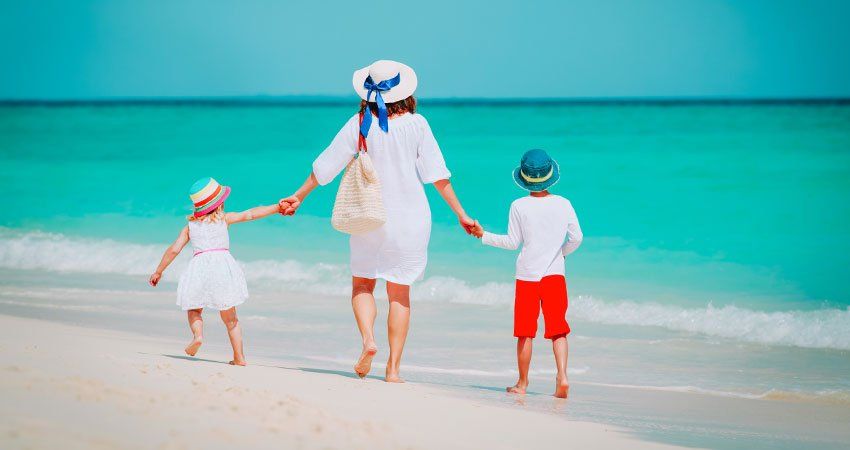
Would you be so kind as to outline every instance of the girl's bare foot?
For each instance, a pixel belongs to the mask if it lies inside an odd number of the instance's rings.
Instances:
[[[196,338],[192,340],[192,341],[184,350],[187,355],[191,356],[195,356],[198,350],[202,344],[202,339],[200,338]]]
[[[354,367],[355,372],[361,379],[367,376],[371,369],[372,361],[377,352],[377,347],[373,344],[365,344],[360,357]]]
[[[562,377],[558,377],[556,380],[556,387],[555,391],[554,396],[560,398],[567,398],[569,391],[569,384],[568,380],[566,376]]]
[[[248,363],[244,360],[230,360],[228,364],[236,366],[246,366],[247,364]]]
[[[513,386],[507,387],[506,390],[508,393],[521,394],[526,394],[526,390],[529,382],[520,380]]]

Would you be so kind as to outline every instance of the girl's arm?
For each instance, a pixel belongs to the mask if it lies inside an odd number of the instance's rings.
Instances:
[[[468,234],[472,234],[475,227],[476,222],[466,214],[459,201],[454,191],[450,181],[447,179],[442,179],[434,182],[433,184],[445,201],[456,215],[461,225]]]
[[[519,214],[514,206],[512,205],[509,216],[508,235],[497,235],[484,231],[482,227],[476,223],[475,235],[481,237],[483,244],[510,250],[516,250],[522,241],[522,236],[519,218]]]
[[[240,212],[233,213],[233,212],[225,214],[225,220],[228,225],[236,223],[260,219],[276,213],[282,212],[281,206],[277,204],[273,205],[259,206]]]
[[[181,231],[173,244],[166,249],[156,270],[149,278],[149,284],[154,287],[156,287],[161,277],[164,270],[169,266],[182,250],[189,241],[189,229],[186,225]]]
[[[299,189],[292,195],[286,198],[280,200],[279,205],[282,215],[294,215],[299,206],[306,198],[319,184],[318,180],[312,171],[310,175],[305,181]]]

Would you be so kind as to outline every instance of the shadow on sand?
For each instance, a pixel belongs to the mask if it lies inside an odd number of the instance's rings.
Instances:
[[[248,364],[254,366],[274,368],[286,370],[296,370],[304,372],[324,374],[335,375],[353,379],[361,379],[355,373],[339,370],[334,370],[305,367],[291,367],[260,364]],[[211,363],[229,365],[229,361],[222,361],[193,357],[186,355],[160,354],[160,356],[187,361]],[[365,378],[383,381],[382,377],[373,375],[369,375]]]
[[[223,361],[213,360],[183,355],[161,354],[161,356],[170,358],[183,360],[190,361],[204,362],[221,364],[230,365],[228,361]]]
[[[313,373],[328,374],[336,375],[354,379],[361,379],[355,373],[346,371],[311,368],[300,367],[296,370]],[[366,379],[373,379],[383,381],[383,377],[372,375],[367,375]]]

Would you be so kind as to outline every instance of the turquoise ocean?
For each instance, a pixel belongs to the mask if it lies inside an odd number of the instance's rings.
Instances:
[[[419,106],[438,138],[463,207],[490,231],[505,232],[510,202],[523,194],[510,175],[525,149],[544,148],[561,164],[562,179],[551,191],[572,200],[586,238],[579,250],[568,258],[571,400],[555,409],[547,398],[555,371],[546,341],[537,340],[529,408],[625,426],[655,439],[692,445],[733,448],[757,442],[779,447],[842,447],[850,436],[829,421],[850,416],[850,105],[844,103],[544,103],[425,102]],[[307,107],[294,101],[279,103],[179,102],[0,106],[0,312],[174,336],[188,336],[173,297],[175,282],[189,255],[181,255],[158,290],[147,288],[146,279],[167,244],[176,236],[190,209],[187,190],[195,179],[211,175],[234,190],[225,208],[235,210],[274,202],[295,190],[310,172],[310,164],[355,110],[341,101]],[[331,228],[329,219],[337,183],[317,190],[294,217],[276,217],[231,228],[232,253],[244,266],[253,298],[241,309],[250,353],[290,360],[319,371],[346,372],[360,345],[348,302],[347,238]],[[434,219],[426,278],[413,287],[413,322],[403,370],[409,380],[444,385],[462,395],[513,404],[500,390],[515,381],[511,312],[514,253],[485,247],[464,233],[432,187],[426,187]],[[643,396],[654,392],[676,404],[702,407],[648,407]],[[708,414],[724,400],[754,414]],[[788,411],[770,421],[763,414]]]

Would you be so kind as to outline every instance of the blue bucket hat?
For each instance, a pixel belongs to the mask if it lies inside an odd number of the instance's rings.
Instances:
[[[533,149],[526,152],[522,157],[520,166],[515,169],[513,173],[514,179],[517,185],[522,188],[534,192],[546,190],[557,182],[560,176],[558,164],[544,150],[538,149]]]

